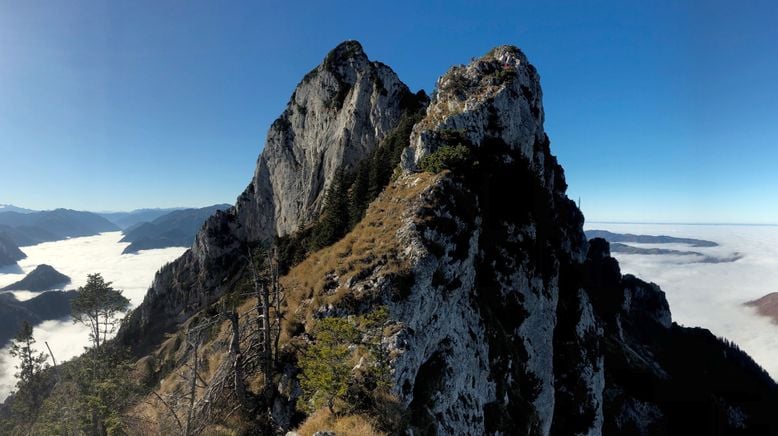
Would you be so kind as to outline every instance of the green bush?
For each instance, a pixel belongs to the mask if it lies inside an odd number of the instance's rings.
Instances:
[[[419,163],[419,168],[426,172],[437,173],[446,169],[453,170],[461,169],[471,162],[471,155],[470,148],[461,144],[454,146],[445,145],[441,147],[432,153],[423,157]]]

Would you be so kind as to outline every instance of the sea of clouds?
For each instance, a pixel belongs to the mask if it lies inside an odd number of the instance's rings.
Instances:
[[[112,282],[115,289],[123,290],[123,295],[130,299],[131,308],[141,303],[156,272],[160,267],[180,256],[187,249],[180,247],[176,247],[141,251],[137,254],[122,254],[123,249],[130,244],[119,242],[122,237],[121,232],[111,232],[98,235],[45,243],[21,248],[28,257],[18,263],[19,267],[7,267],[0,269],[0,288],[19,280],[40,264],[49,264],[58,271],[69,276],[73,280],[64,289],[76,289],[86,283],[87,274],[101,273],[106,280]],[[58,363],[82,354],[89,341],[89,331],[84,325],[74,323],[69,319],[53,321],[47,321],[35,327],[33,333],[40,351],[45,351],[44,342],[48,342]],[[14,388],[16,381],[14,377],[16,362],[10,357],[8,346],[0,350],[0,401],[4,400]],[[20,300],[26,300],[38,294],[25,291],[13,291],[14,295]]]
[[[735,262],[715,263],[699,263],[699,256],[614,254],[621,266],[622,274],[631,273],[644,280],[656,283],[666,292],[674,320],[682,325],[703,327],[738,344],[774,377],[778,380],[778,326],[742,304],[778,290],[778,226],[687,225],[586,223],[586,229],[599,229],[619,233],[662,235],[710,240],[719,243],[718,247],[692,247],[682,244],[629,244],[649,248],[653,247],[699,252],[707,256],[726,258],[738,253],[744,256]],[[181,247],[142,251],[138,254],[120,254],[128,243],[120,243],[121,232],[111,232],[92,237],[76,238],[21,248],[29,256],[19,263],[20,268],[0,268],[0,287],[19,280],[38,265],[45,262],[74,280],[66,289],[74,289],[85,284],[87,274],[100,272],[129,298],[133,307],[141,302],[157,270],[186,251]],[[89,340],[87,328],[67,320],[44,322],[33,330],[42,352],[47,341],[58,361],[66,360],[82,353]],[[14,365],[7,348],[0,350],[0,402],[15,388]],[[27,299],[35,294],[21,291],[13,293],[20,299]]]
[[[743,303],[757,299],[769,293],[778,291],[778,226],[715,225],[637,224],[617,224],[587,223],[584,228],[607,230],[611,232],[669,236],[709,240],[719,243],[717,247],[692,247],[682,244],[628,244],[648,248],[664,248],[699,252],[707,256],[726,258],[740,252],[743,257],[733,262],[715,263],[698,263],[699,256],[612,254],[618,259],[623,274],[630,273],[644,280],[658,284],[666,294],[674,321],[682,325],[704,327],[716,335],[733,341],[778,380],[778,326],[769,319],[758,315],[753,307],[745,307]]]

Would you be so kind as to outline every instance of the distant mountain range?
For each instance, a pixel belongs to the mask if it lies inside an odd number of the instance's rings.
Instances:
[[[125,253],[134,253],[140,250],[176,246],[190,246],[194,240],[195,235],[207,218],[220,209],[227,209],[231,205],[223,204],[200,208],[177,208],[139,209],[127,212],[105,212],[99,213],[60,209],[48,211],[39,211],[3,204],[0,208],[0,266],[11,265],[26,256],[18,247],[82,236],[90,236],[105,232],[122,230],[124,234],[122,241],[132,243],[125,249]]]
[[[218,210],[225,210],[232,206],[225,204],[220,204],[202,208],[177,210],[161,216],[150,222],[138,223],[124,230],[124,238],[120,241],[132,243],[124,249],[124,253],[135,253],[141,250],[178,246],[185,247],[191,246],[197,233],[207,218],[214,214]]]
[[[186,209],[184,208],[146,208],[142,209],[139,209],[128,212],[109,212],[99,213],[99,215],[107,219],[118,226],[123,230],[140,223],[152,221],[171,212]]]
[[[645,243],[660,244],[671,243],[686,244],[695,247],[713,247],[718,246],[718,243],[711,241],[688,238],[681,238],[662,235],[657,236],[653,235],[642,235],[613,233],[605,230],[586,230],[585,233],[588,239],[597,238],[602,238],[612,243]]]
[[[36,212],[35,210],[18,207],[8,204],[0,204],[0,213],[5,212],[12,212],[27,213]]]
[[[89,236],[104,232],[120,230],[117,225],[94,213],[63,209],[57,209],[50,211],[20,212],[14,211],[0,212],[0,234],[11,240],[16,246],[26,246],[46,242],[60,240],[72,237]]]

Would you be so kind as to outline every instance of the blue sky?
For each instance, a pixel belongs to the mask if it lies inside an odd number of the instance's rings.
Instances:
[[[572,199],[581,197],[586,219],[612,221],[778,223],[778,20],[778,3],[765,1],[629,2],[495,2],[455,1],[424,2],[206,2],[190,1],[86,2],[0,1],[0,202],[41,209],[59,207],[93,210],[124,210],[142,207],[197,206],[233,201],[249,181],[270,123],[280,114],[299,79],[343,39],[359,39],[370,57],[390,65],[411,88],[430,91],[437,77],[453,64],[462,63],[500,43],[520,45],[541,73],[548,131],[554,152],[565,167]]]

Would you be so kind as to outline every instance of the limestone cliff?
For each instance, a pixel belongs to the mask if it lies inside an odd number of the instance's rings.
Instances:
[[[245,243],[268,240],[294,231],[311,222],[321,211],[326,190],[338,170],[349,171],[361,160],[365,158],[398,123],[403,115],[416,104],[414,96],[391,69],[380,62],[370,61],[357,41],[346,41],[330,52],[321,64],[308,73],[295,89],[285,110],[271,126],[252,181],[230,210],[217,213],[207,220],[191,248],[179,259],[160,270],[142,305],[133,313],[128,325],[120,334],[121,340],[134,346],[146,341],[149,333],[169,329],[219,297],[230,284],[230,278],[234,276],[236,260],[245,255]]]

